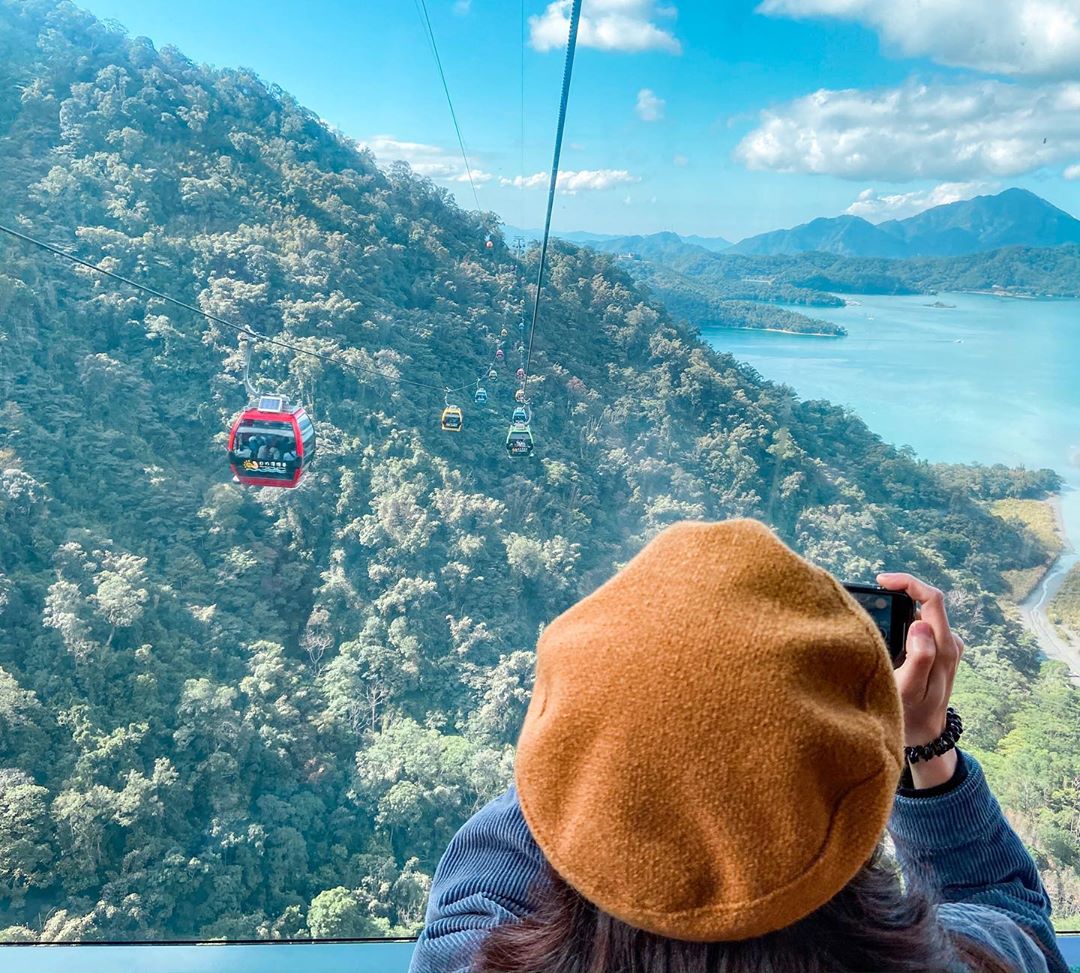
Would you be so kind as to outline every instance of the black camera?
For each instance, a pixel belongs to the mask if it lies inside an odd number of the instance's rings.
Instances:
[[[893,667],[897,668],[904,662],[906,637],[909,627],[915,619],[916,604],[906,593],[893,591],[872,585],[845,583],[844,587],[867,613],[883,637],[892,660]]]

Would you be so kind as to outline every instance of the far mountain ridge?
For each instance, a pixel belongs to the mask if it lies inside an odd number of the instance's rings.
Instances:
[[[900,258],[912,255],[905,243],[861,217],[843,215],[835,218],[820,217],[791,229],[774,231],[748,238],[734,245],[728,252],[746,255],[772,256],[777,255],[792,255],[809,251],[817,251],[849,256],[864,256]]]
[[[670,231],[661,231],[656,233],[640,235],[607,234],[580,230],[574,231],[563,231],[553,228],[552,235],[572,243],[589,246],[606,251],[616,251],[622,248],[614,243],[625,241],[644,241],[647,247],[652,242],[698,247],[713,252],[724,251],[732,245],[730,241],[718,236],[683,235]],[[528,242],[539,241],[542,237],[542,229],[525,229],[506,224],[502,228],[504,238],[510,243],[519,236]]]
[[[620,255],[633,255],[642,259],[661,261],[679,256],[694,254],[701,256],[707,256],[717,251],[691,243],[685,238],[673,232],[667,231],[644,235],[627,235],[592,241],[588,245],[595,249]]]
[[[751,236],[730,247],[727,253],[749,255],[788,255],[816,251],[846,256],[900,258],[966,255],[1014,246],[1044,248],[1080,242],[1080,221],[1027,189],[1011,188],[995,195],[985,195],[938,206],[902,220],[889,220],[876,225],[861,217],[849,215],[816,219],[796,227]]]

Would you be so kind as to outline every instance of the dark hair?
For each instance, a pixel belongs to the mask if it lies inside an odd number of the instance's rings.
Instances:
[[[744,941],[699,943],[676,940],[637,929],[601,911],[550,870],[531,891],[533,909],[527,919],[494,928],[485,939],[472,968],[473,973],[827,973],[928,973],[961,967],[979,973],[1019,973],[998,954],[977,941],[945,929],[937,919],[934,897],[918,877],[904,875],[903,883],[897,865],[880,843],[871,858],[842,891],[809,916],[779,931]]]

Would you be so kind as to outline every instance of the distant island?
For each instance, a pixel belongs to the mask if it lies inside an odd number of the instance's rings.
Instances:
[[[939,300],[923,305],[924,306],[929,308],[944,309],[955,309],[957,305],[946,303]]]

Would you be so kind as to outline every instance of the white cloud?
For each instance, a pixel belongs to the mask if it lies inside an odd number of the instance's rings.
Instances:
[[[484,171],[476,168],[471,168],[471,174],[472,182],[478,185],[486,184],[494,178],[493,174]],[[446,177],[451,181],[461,183],[468,183],[470,180],[470,174],[464,170],[464,165],[456,176]]]
[[[453,8],[454,13],[461,16],[464,16],[469,14],[471,10],[471,4],[472,0],[455,0]]]
[[[1065,179],[1072,181],[1080,180],[1080,164],[1069,165],[1065,170],[1063,174]]]
[[[600,170],[560,171],[556,187],[565,194],[572,195],[582,191],[606,190],[620,184],[640,182],[639,178],[632,175],[627,170],[601,169]],[[550,181],[550,174],[542,171],[528,176],[519,175],[512,179],[500,178],[500,184],[504,186],[531,188],[546,188]]]
[[[872,188],[864,189],[844,212],[875,222],[891,219],[903,219],[933,207],[971,198],[976,195],[992,192],[999,188],[996,184],[981,182],[954,182],[941,184],[930,189],[891,194],[883,194]]]
[[[941,63],[993,73],[1080,76],[1080,0],[930,0],[921,3],[910,0],[763,0],[756,10],[771,16],[830,17],[858,22],[876,31],[885,43],[904,56],[927,56]]]
[[[658,97],[651,89],[643,88],[638,93],[635,107],[635,111],[640,119],[646,122],[656,122],[663,118],[666,104],[665,100]]]
[[[519,175],[512,178],[500,177],[500,185],[505,186],[519,188],[538,188],[548,185],[548,174],[543,172],[539,172],[529,176]],[[564,174],[560,172],[560,176]]]
[[[416,174],[434,180],[468,184],[469,178],[463,159],[452,150],[429,144],[404,141],[389,135],[377,135],[365,141],[358,142],[359,148],[370,149],[381,164],[398,160],[407,162]],[[480,185],[491,181],[495,176],[474,167],[472,171],[473,182]]]
[[[676,154],[673,158],[673,164],[678,167],[683,168],[687,167],[689,165],[689,161],[688,157],[682,154]]]
[[[670,31],[659,26],[654,21],[659,18],[673,18],[678,11],[671,5],[659,6],[656,0],[584,0],[578,34],[578,45],[609,51],[634,52],[657,50],[680,55],[681,44]],[[565,47],[569,31],[570,0],[553,0],[543,13],[529,18],[531,45],[535,50],[544,51]]]
[[[735,157],[750,169],[828,174],[853,179],[905,180],[927,178],[957,181],[1013,176],[1080,157],[1080,82],[1021,85],[987,80],[934,86],[911,81],[898,87],[874,91],[824,89],[761,113],[759,127],[743,138],[735,150]]]

